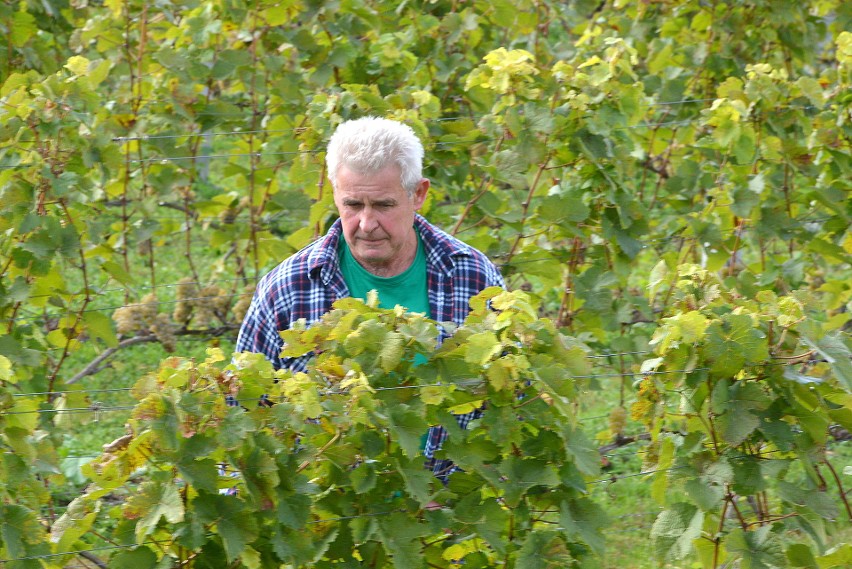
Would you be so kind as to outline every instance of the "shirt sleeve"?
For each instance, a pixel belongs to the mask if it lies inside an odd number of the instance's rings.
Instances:
[[[288,320],[287,314],[278,314],[274,307],[275,303],[267,286],[262,281],[256,290],[249,308],[243,321],[238,335],[235,352],[248,352],[261,353],[271,362],[276,369],[280,369],[282,365],[280,354],[283,347],[283,341],[279,334],[277,323],[280,317]]]

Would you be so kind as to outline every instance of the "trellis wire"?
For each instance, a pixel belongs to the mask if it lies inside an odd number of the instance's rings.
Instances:
[[[52,313],[48,315],[31,313],[27,316],[20,316],[4,320],[8,322],[14,322],[28,320],[35,318],[61,318],[65,316],[77,314],[81,312],[86,313],[104,311],[113,311],[126,305],[116,306],[87,308],[82,311],[76,310],[69,310],[65,312]],[[512,266],[556,260],[560,260],[553,257],[545,257],[533,259],[524,259],[507,263],[494,263],[499,267]],[[231,298],[250,295],[250,293],[235,292],[221,295],[206,297],[199,297],[184,299],[184,301],[205,300],[227,296]],[[202,284],[196,281],[188,283],[172,283],[143,287],[139,287],[140,290],[150,290],[156,288],[169,288],[178,287],[184,284]],[[646,242],[660,242],[678,239],[691,240],[698,240],[698,236],[673,236],[650,240]],[[235,279],[221,279],[208,281],[208,285],[223,282],[235,282],[244,281],[250,284],[250,279],[233,278]],[[174,304],[182,301],[176,300],[164,300],[153,303],[141,303],[145,305],[156,304]],[[119,287],[96,292],[100,293],[111,291],[132,290],[132,287]],[[75,297],[94,294],[93,291],[88,293],[82,292],[65,295]],[[726,230],[731,233],[744,230],[743,226]],[[199,243],[203,243],[203,237],[197,237]],[[38,297],[47,297],[56,296],[45,294]],[[494,259],[499,259],[501,255],[494,255]],[[812,220],[813,223],[820,220]],[[647,244],[642,247],[647,248]]]
[[[562,381],[569,381],[579,379],[615,378],[635,377],[640,376],[645,377],[689,373],[699,371],[707,371],[711,368],[688,369],[657,371],[617,372],[613,373],[576,375],[563,378]],[[374,387],[370,389],[375,392],[394,391],[435,387],[470,387],[487,383],[486,379],[473,379],[459,382],[439,382],[428,384],[393,386],[389,387]],[[82,408],[62,409],[45,409],[21,411],[2,411],[0,415],[8,415],[75,412],[82,412],[86,411],[95,413],[103,411],[122,409],[131,409],[135,407],[94,407],[90,406]],[[104,390],[88,390],[53,392],[43,392],[14,394],[19,397],[28,397],[45,396],[51,393],[58,394],[82,394],[100,392]],[[267,401],[282,402],[283,400],[276,401],[268,396],[259,398],[241,399],[241,402]],[[320,391],[320,395],[338,395],[346,393],[346,391],[334,390]],[[602,416],[586,418],[584,420],[588,421],[600,419],[608,416]],[[128,391],[134,388],[115,388],[110,391]],[[791,366],[799,364],[780,362],[776,365],[784,365]],[[743,399],[732,399],[731,401],[749,402],[753,400]],[[211,405],[215,402],[204,402],[200,404]]]

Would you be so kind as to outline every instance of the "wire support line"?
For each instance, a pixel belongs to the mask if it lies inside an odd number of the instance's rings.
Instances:
[[[112,138],[113,142],[143,141],[200,137],[214,137],[219,136],[244,135],[281,133],[294,132],[294,130],[288,129],[280,129],[276,130],[272,129],[260,129],[256,130],[237,130],[221,132],[195,132],[175,134],[151,135],[147,135],[119,137]]]
[[[258,278],[253,283],[249,278],[239,278],[215,279],[207,281],[190,281],[174,283],[167,283],[154,285],[116,287],[107,289],[95,290],[88,292],[63,293],[62,296],[71,296],[73,297],[89,295],[100,295],[112,292],[124,292],[131,291],[152,290],[166,288],[175,288],[183,286],[208,286],[212,284],[243,282],[247,287],[250,283],[256,285]],[[58,295],[58,292],[53,294],[32,295],[27,298],[47,298]]]
[[[426,384],[374,387],[369,388],[375,392],[395,391],[413,389],[421,389],[433,387],[470,387],[487,384],[487,379],[472,379],[458,382],[438,382]],[[127,409],[133,409],[135,406],[99,407],[94,405],[89,407],[66,409],[47,409],[11,412],[4,412],[0,414],[24,414],[62,412],[88,412],[97,413],[103,411],[107,411]],[[565,381],[577,379],[606,378],[639,375],[661,375],[681,373],[687,370],[672,370],[670,371],[648,372],[637,372],[633,374],[618,373],[614,374],[594,374],[579,376],[570,376],[563,379]],[[267,397],[240,399],[238,403],[261,402],[272,402],[277,403],[284,402],[283,397]],[[319,391],[319,394],[324,396],[343,395],[349,394],[349,390],[328,389]],[[214,405],[219,403],[214,401],[207,401],[200,404]],[[710,368],[697,368],[692,371],[705,370]],[[74,393],[84,393],[82,390]]]
[[[643,350],[639,351],[624,352],[610,353],[601,354],[593,355],[588,355],[585,357],[592,359],[618,357],[630,355],[639,355],[653,353],[652,351],[648,350]]]
[[[590,379],[647,376],[658,376],[711,370],[705,367],[701,368],[655,371],[619,372],[570,376],[563,378],[563,381],[582,379]],[[424,384],[375,387],[371,387],[372,391],[378,392],[428,388],[433,387],[469,387],[486,384],[487,380],[483,378],[454,382],[439,382]],[[18,397],[36,397],[54,394],[82,394],[108,392],[115,392],[132,391],[132,387],[121,388],[43,392],[20,393],[12,395]],[[350,392],[346,390],[328,389],[320,391],[320,395],[343,395]],[[582,418],[581,421],[588,421],[606,418],[610,415],[602,415]],[[794,363],[779,362],[770,365],[783,366],[795,366],[800,364]],[[241,401],[268,401],[272,398],[261,398],[241,399]],[[86,408],[93,412],[111,408]],[[43,410],[39,411],[22,411],[16,413],[30,413],[41,412],[50,410]],[[675,393],[681,393],[683,390],[666,390]],[[736,400],[740,401],[751,401],[749,400]]]
[[[79,550],[36,555],[14,558],[0,559],[0,564],[33,560],[48,559],[70,555],[78,555],[82,553],[92,553],[100,551],[123,549],[132,549],[144,545],[168,545],[172,542],[158,541],[149,541],[138,544],[113,545]],[[390,515],[396,513],[413,513],[408,510],[400,508],[386,511],[342,516],[305,521],[305,526],[326,523],[378,517]]]
[[[80,394],[103,393],[125,392],[134,390],[134,387],[126,387],[122,388],[87,389],[83,390],[71,390],[51,391],[24,393],[14,393],[13,397],[35,397],[59,395],[70,394]]]
[[[165,544],[167,545],[171,542],[155,541],[149,541],[138,544],[114,545],[78,550],[28,556],[16,558],[0,559],[0,564],[33,560],[48,559],[71,555],[78,555],[82,553],[92,553],[102,551],[121,549],[130,549],[145,545],[154,545]]]
[[[206,160],[253,157],[258,158],[280,156],[295,156],[309,154],[317,154],[325,152],[325,148],[310,149],[294,151],[211,154],[148,158],[138,158],[127,160],[128,164],[139,164],[160,162],[164,163],[187,160]],[[685,125],[693,123],[698,123],[704,118],[698,118],[667,121],[658,123],[643,123],[615,128],[612,130],[628,130],[646,128],[657,128],[661,126],[676,125]],[[485,138],[472,141],[442,141],[434,142],[431,146],[439,148],[454,147],[466,147],[473,143],[480,144],[484,142],[496,142],[498,138]]]
[[[127,163],[144,163],[159,162],[163,163],[186,160],[201,160],[227,158],[254,157],[259,158],[273,156],[286,156],[306,154],[316,154],[320,152],[324,152],[324,150],[305,150],[303,151],[269,152],[258,152],[240,153],[222,154],[194,155],[170,157],[146,158],[128,160]]]
[[[140,290],[149,290],[159,288],[168,288],[181,286],[185,284],[200,285],[230,282],[238,282],[243,281],[250,285],[252,279],[240,278],[218,279],[205,282],[194,281],[186,283],[170,283],[151,286],[127,287],[118,287],[93,291],[87,294],[100,294],[117,291]],[[502,267],[551,261],[562,261],[558,256],[549,256],[540,258],[521,260],[516,260],[506,263],[497,263],[498,266]],[[697,240],[698,236],[690,236],[674,235],[667,237],[647,240],[646,243],[659,243],[678,239],[689,240]],[[65,293],[61,296],[69,296],[74,297],[85,296],[87,292],[75,292],[73,293]],[[747,229],[754,229],[748,225],[744,227],[727,230],[728,234]],[[811,223],[817,223],[831,219],[829,218],[817,218],[807,221]],[[28,298],[40,298],[56,296],[57,294],[34,295]],[[492,255],[494,259],[498,259],[503,255]],[[199,237],[197,242],[202,243],[203,239]],[[609,357],[606,353],[598,357]],[[647,249],[648,245],[643,245],[643,249]],[[102,310],[109,310],[112,308],[105,308]],[[634,352],[638,354],[643,352]],[[26,318],[18,318],[17,320]]]
[[[354,515],[348,516],[343,516],[332,518],[319,519],[305,522],[305,525],[311,525],[330,522],[367,518],[378,517],[388,515],[395,513],[411,513],[407,510],[403,509],[396,509],[387,511]]]
[[[0,412],[0,416],[13,415],[40,414],[56,413],[60,414],[91,413],[98,414],[104,412],[121,411],[132,410],[136,408],[135,404],[134,406],[122,406],[106,407],[94,406],[77,408],[59,409],[44,409],[24,411],[4,411]]]
[[[693,99],[687,99],[672,101],[663,101],[653,102],[649,104],[652,106],[664,106],[684,104],[694,103],[701,102],[711,102],[716,99],[710,98],[695,98]]]
[[[305,130],[304,126],[290,129],[253,129],[245,130],[239,129],[220,132],[199,132],[195,131],[172,134],[150,135],[143,134],[135,136],[121,136],[113,137],[112,141],[119,142],[198,137],[233,136],[255,134],[284,133],[299,134],[299,130]],[[683,105],[698,103],[712,102],[716,100],[712,98],[689,98],[669,101],[656,101],[650,100],[645,102],[649,108]],[[489,115],[442,117],[430,119],[426,122],[440,123],[468,121],[476,123]],[[220,113],[202,112],[205,117],[219,116],[230,117],[251,117],[251,111],[247,110],[243,113]],[[817,110],[818,108],[811,104],[800,105],[796,104],[788,104],[786,108],[799,108],[807,110]],[[586,118],[593,116],[589,114]]]
[[[71,315],[75,315],[81,313],[112,311],[128,307],[141,307],[171,305],[177,304],[183,302],[193,302],[197,301],[227,298],[231,299],[235,298],[250,297],[254,293],[242,292],[237,292],[218,295],[159,301],[155,302],[146,302],[130,303],[126,305],[122,305],[106,307],[87,308],[83,310],[69,310],[60,313],[36,314],[31,313],[27,315],[3,320],[6,322],[16,322],[26,320],[33,320],[38,318],[51,319],[56,319]]]
[[[588,484],[597,484],[611,482],[631,478],[646,476],[659,473],[668,472],[693,468],[691,465],[685,465],[681,466],[672,466],[665,468],[655,469],[621,475],[617,475],[588,482]],[[728,460],[744,460],[756,458],[762,458],[766,455],[782,452],[781,450],[773,450],[754,455],[743,455],[731,457],[727,457]]]

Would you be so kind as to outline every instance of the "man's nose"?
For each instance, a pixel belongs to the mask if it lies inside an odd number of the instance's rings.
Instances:
[[[359,228],[362,233],[371,233],[378,225],[376,217],[374,213],[371,208],[365,208],[361,213],[359,221]]]

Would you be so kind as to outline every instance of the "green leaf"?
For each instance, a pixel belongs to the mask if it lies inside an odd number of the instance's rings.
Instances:
[[[398,470],[402,476],[408,493],[424,506],[431,499],[431,486],[436,480],[431,471],[424,469],[422,457],[412,458],[406,465],[400,461],[395,462]]]
[[[131,550],[125,550],[120,552],[111,558],[108,565],[109,569],[154,569],[157,564],[157,556],[151,549],[145,546],[141,546]]]
[[[772,526],[766,525],[755,530],[746,532],[739,528],[732,531],[727,537],[725,544],[727,550],[732,554],[738,556],[742,559],[742,565],[744,569],[772,569],[784,565],[785,557],[778,539],[776,535],[772,533]]]
[[[738,446],[761,425],[760,411],[765,409],[771,404],[772,399],[756,382],[735,382],[725,391],[723,382],[719,382],[713,393],[713,403],[718,412],[724,411],[717,419],[717,424],[725,441],[734,446]]]
[[[378,361],[380,366],[385,372],[389,372],[397,367],[402,359],[405,345],[405,340],[403,336],[396,332],[389,332],[383,341],[378,356]]]
[[[109,347],[114,347],[118,345],[118,340],[115,333],[111,319],[101,312],[86,312],[83,317],[87,329],[93,337],[101,339]]]
[[[852,562],[852,544],[844,543],[833,548],[823,555],[816,559],[820,569],[831,569],[849,567]]]
[[[693,541],[700,538],[704,517],[702,512],[693,505],[684,503],[676,503],[666,510],[660,513],[653,525],[651,532],[651,537],[654,542],[657,555],[659,559],[674,560],[683,559],[691,554],[693,550]]]
[[[648,294],[649,299],[653,301],[659,288],[666,280],[668,276],[668,267],[666,262],[664,259],[657,262],[649,275]]]
[[[563,545],[557,531],[536,529],[527,535],[518,553],[517,566],[526,569],[544,569],[566,566],[573,560]],[[555,553],[561,549],[561,553]]]
[[[561,502],[559,520],[568,541],[572,542],[579,538],[598,554],[603,553],[605,543],[604,532],[610,521],[600,506],[588,498],[578,498]]]
[[[394,513],[379,520],[379,531],[384,547],[392,557],[393,566],[397,569],[416,569],[425,567],[425,561],[420,551],[421,546],[419,538],[429,534],[429,529],[424,525],[418,523],[411,517],[401,513]]]
[[[114,278],[119,282],[126,285],[130,285],[134,284],[134,278],[127,272],[124,269],[120,264],[113,261],[106,261],[101,264],[101,268]]]
[[[47,553],[48,548],[44,536],[44,530],[35,513],[24,506],[9,504],[1,504],[0,509],[0,541],[4,547],[5,558],[23,558],[28,556]],[[26,564],[27,568],[32,567],[42,567],[38,561],[34,559],[34,563]]]
[[[311,497],[303,494],[288,494],[281,497],[278,505],[277,518],[279,522],[292,529],[302,529],[310,516],[311,506]]]
[[[400,446],[408,457],[414,457],[418,455],[421,449],[421,436],[428,431],[428,426],[424,419],[414,412],[411,407],[406,404],[400,404],[392,407],[388,417],[390,423],[396,436],[396,441]]]
[[[830,258],[843,263],[848,263],[852,262],[852,256],[843,248],[827,240],[819,238],[815,238],[808,241],[807,245],[807,249],[813,252]]]
[[[334,526],[323,530],[317,529],[313,532],[290,530],[276,528],[276,533],[273,539],[273,546],[276,553],[282,558],[290,562],[293,566],[302,567],[312,567],[325,554],[331,543],[338,535],[338,528]]]
[[[764,334],[755,328],[751,317],[747,315],[727,314],[719,321],[714,322],[707,327],[705,343],[703,349],[706,358],[712,362],[711,371],[722,377],[734,377],[745,365],[761,362],[769,358],[767,342]]]
[[[471,335],[467,338],[465,356],[465,361],[476,365],[485,365],[489,360],[500,352],[502,347],[496,335],[492,332],[482,332]]]
[[[565,449],[569,457],[573,458],[574,464],[581,473],[587,476],[595,476],[600,472],[601,458],[596,445],[588,438],[584,432],[579,429],[566,425],[562,430],[561,435],[565,443]]]
[[[809,546],[801,543],[795,543],[788,546],[786,552],[786,557],[790,567],[805,567],[809,569],[819,569],[815,558]]]
[[[826,360],[829,364],[836,377],[848,392],[852,392],[852,352],[844,342],[840,333],[834,333],[825,336],[816,341],[809,335],[806,334],[804,338],[807,343],[818,352],[820,356]]]
[[[246,504],[240,501],[234,496],[201,493],[192,501],[192,506],[201,522],[206,524],[215,525],[216,531],[222,539],[228,563],[232,562],[242,554],[248,544],[254,542],[258,534],[256,512],[247,509]]]
[[[353,488],[357,494],[363,494],[373,489],[376,485],[377,478],[375,468],[369,464],[361,464],[351,472],[350,477]]]
[[[176,486],[172,483],[150,480],[143,484],[139,491],[128,499],[125,508],[125,515],[131,519],[138,518],[136,526],[136,535],[137,543],[141,544],[149,534],[153,532],[160,520],[164,519],[170,523],[178,523],[184,519],[185,511],[184,505]]]
[[[6,357],[0,354],[0,381],[13,382],[12,366],[11,361]]]
[[[11,25],[9,29],[11,44],[16,47],[22,47],[30,41],[38,31],[35,18],[26,11],[20,10],[13,13]]]
[[[78,497],[70,503],[63,515],[51,526],[51,540],[57,544],[57,548],[61,551],[70,551],[78,539],[91,529],[96,519],[99,507],[99,503],[93,503],[85,497]]]
[[[510,456],[500,465],[499,470],[502,475],[501,485],[504,490],[504,499],[509,507],[516,507],[529,489],[538,486],[552,487],[559,484],[560,480],[555,467],[545,461],[531,458],[526,459]]]
[[[187,456],[177,464],[180,474],[186,481],[197,489],[211,493],[215,493],[219,490],[218,485],[218,467],[215,461],[210,458],[205,458],[197,459],[191,456]]]
[[[744,457],[737,460],[737,467],[733,469],[734,476],[734,480],[732,488],[738,494],[746,496],[755,494],[765,489],[766,482],[762,472],[760,459],[751,457]]]
[[[689,496],[702,511],[710,511],[715,509],[721,501],[724,496],[724,489],[697,478],[691,478],[684,483],[684,488]]]

